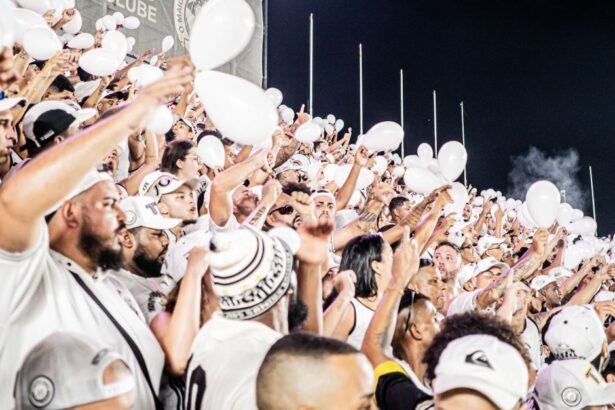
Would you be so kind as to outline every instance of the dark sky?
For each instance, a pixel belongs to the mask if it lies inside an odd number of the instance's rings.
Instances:
[[[463,99],[466,111],[466,136],[469,155],[468,181],[480,189],[490,188],[506,191],[512,156],[523,154],[533,145],[547,153],[574,147],[579,151],[581,169],[579,177],[589,192],[588,164],[593,166],[599,228],[601,234],[615,231],[615,193],[611,193],[611,175],[615,175],[613,156],[615,125],[615,1],[580,0],[576,1],[414,0],[345,1],[269,0],[269,85],[283,90],[286,104],[295,107],[306,101],[308,94],[308,15],[313,11],[315,20],[315,61],[314,110],[316,115],[334,114],[353,127],[355,137],[359,128],[358,56],[357,45],[361,42],[364,48],[364,129],[382,120],[399,121],[399,69],[404,68],[405,88],[406,155],[415,153],[420,142],[433,142],[432,89],[438,91],[438,128],[439,144],[452,139],[461,139],[459,103]],[[585,212],[591,214],[590,201]]]

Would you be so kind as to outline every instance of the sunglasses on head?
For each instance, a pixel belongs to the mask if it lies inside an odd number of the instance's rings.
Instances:
[[[278,212],[283,215],[288,215],[294,212],[294,207],[291,205],[286,205],[281,207],[280,207],[273,210],[269,213],[272,214]]]

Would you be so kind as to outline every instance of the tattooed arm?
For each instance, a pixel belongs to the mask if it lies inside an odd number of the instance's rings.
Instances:
[[[333,234],[333,245],[335,250],[343,249],[349,241],[358,236],[364,235],[369,233],[373,227],[375,227],[378,217],[382,209],[384,204],[378,201],[372,201],[358,219],[342,228],[335,230]]]
[[[243,221],[242,225],[249,225],[260,230],[264,224],[269,211],[276,201],[282,191],[281,184],[276,180],[271,180],[263,186],[262,199],[253,212]]]

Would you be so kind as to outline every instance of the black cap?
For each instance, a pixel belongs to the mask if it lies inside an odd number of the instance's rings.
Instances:
[[[28,139],[29,149],[40,150],[53,141],[54,138],[67,130],[71,125],[75,121],[76,117],[65,111],[60,109],[53,109],[43,113],[34,121],[32,129],[34,139]]]
[[[59,92],[61,92],[67,90],[71,92],[74,92],[75,90],[72,84],[68,79],[68,78],[63,75],[58,75],[51,84],[50,87],[57,88]]]

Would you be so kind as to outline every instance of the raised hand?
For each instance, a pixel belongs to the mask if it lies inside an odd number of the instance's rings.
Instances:
[[[355,284],[357,280],[355,272],[352,270],[345,270],[338,273],[333,279],[334,287],[338,293],[338,294],[346,296],[351,298],[355,296]]]
[[[394,254],[393,258],[391,282],[395,288],[400,289],[400,290],[406,287],[412,277],[418,270],[419,264],[418,245],[414,240],[410,241],[410,230],[406,225],[403,232],[401,242]]]
[[[325,263],[329,255],[328,249],[329,241],[329,237],[334,228],[333,222],[324,222],[307,223],[305,222],[296,230],[301,239],[301,245],[295,256],[302,262],[317,265]]]
[[[262,198],[261,203],[268,207],[272,207],[282,192],[282,187],[279,181],[275,180],[269,180],[263,187],[262,194]]]

